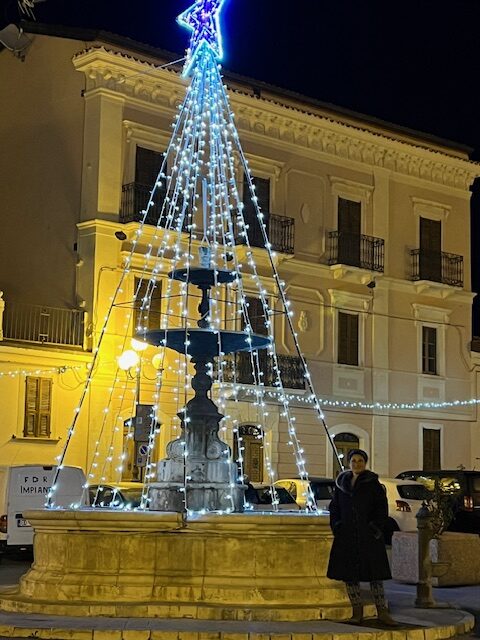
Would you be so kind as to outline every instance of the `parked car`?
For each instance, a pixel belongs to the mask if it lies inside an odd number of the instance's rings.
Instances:
[[[430,493],[423,484],[412,480],[393,479],[380,477],[379,480],[385,490],[387,498],[389,517],[388,523],[384,530],[384,535],[385,543],[390,545],[392,541],[392,536],[395,531],[417,531],[417,525],[416,515],[422,505],[423,500],[429,499]]]
[[[309,477],[309,481],[312,492],[318,508],[324,510],[328,510],[329,504],[332,498],[335,487],[335,482],[332,478],[316,477]],[[282,488],[286,489],[296,502],[301,509],[305,509],[307,505],[307,491],[308,485],[307,481],[298,478],[278,479],[274,484],[275,488]]]
[[[251,505],[254,511],[273,511],[274,509],[272,497],[272,486],[258,483],[254,483],[253,485],[257,495],[258,502]],[[281,511],[298,511],[300,508],[291,494],[284,487],[275,487],[276,498],[278,501],[277,509]]]
[[[140,507],[144,484],[137,482],[123,482],[119,483],[106,483],[91,485],[89,487],[90,506],[97,508],[106,508],[124,510],[132,510]]]
[[[405,471],[397,475],[397,478],[410,479],[415,480],[423,484],[428,490],[433,491],[437,479],[439,483],[440,489],[452,498],[452,505],[454,513],[454,518],[447,530],[453,531],[480,534],[480,471],[455,469],[457,470],[437,470],[433,471],[419,470],[413,470]]]
[[[24,514],[27,510],[43,509],[56,472],[56,465],[22,465],[0,466],[0,554],[31,550],[33,546],[33,530]],[[69,508],[73,505],[87,505],[87,499],[83,494],[83,490],[86,480],[85,475],[82,469],[70,466],[64,466],[59,473],[56,484],[56,490],[52,498],[56,507],[62,507]]]

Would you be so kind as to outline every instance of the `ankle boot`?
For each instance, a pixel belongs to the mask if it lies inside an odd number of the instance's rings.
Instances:
[[[347,621],[350,623],[358,624],[359,623],[363,620],[363,606],[361,605],[356,605],[352,607],[352,617]]]
[[[377,607],[377,617],[379,621],[386,626],[392,627],[396,627],[400,626],[399,623],[394,620],[391,616],[387,608],[385,607]]]

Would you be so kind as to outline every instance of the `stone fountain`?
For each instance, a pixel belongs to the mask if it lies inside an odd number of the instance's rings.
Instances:
[[[149,332],[144,337],[151,342],[190,356],[196,372],[192,380],[194,396],[179,415],[182,421],[182,435],[167,446],[167,458],[159,462],[157,480],[150,488],[150,511],[122,512],[106,509],[53,510],[32,511],[25,514],[35,529],[35,562],[16,590],[0,595],[0,605],[3,610],[65,615],[135,617],[274,620],[344,619],[350,615],[350,607],[342,584],[325,578],[332,535],[327,516],[295,512],[287,513],[243,512],[244,485],[238,482],[237,465],[230,461],[229,446],[218,438],[219,423],[223,417],[209,396],[213,378],[207,374],[213,359],[219,355],[269,347],[270,338],[241,331],[214,330],[209,323],[209,292],[212,287],[230,282],[238,276],[231,271],[214,269],[204,264],[198,267],[171,271],[169,277],[198,287],[203,292],[199,308],[200,317],[195,328],[175,328]]]
[[[239,276],[234,271],[214,269],[210,265],[210,252],[207,247],[200,247],[205,250],[201,256],[202,266],[171,271],[169,278],[199,287],[202,294],[198,310],[200,315],[196,328],[167,329],[162,331],[149,331],[141,335],[142,339],[158,346],[163,345],[176,351],[190,356],[195,369],[192,384],[195,394],[179,415],[182,426],[181,436],[167,445],[167,458],[158,464],[157,482],[150,485],[150,510],[183,512],[186,508],[192,511],[215,511],[242,512],[245,486],[238,483],[238,469],[236,464],[230,460],[229,446],[218,438],[219,425],[223,416],[209,396],[213,381],[210,373],[213,361],[219,355],[267,348],[270,343],[270,337],[241,331],[215,330],[210,326],[210,288],[235,281]],[[185,422],[188,417],[187,429]]]

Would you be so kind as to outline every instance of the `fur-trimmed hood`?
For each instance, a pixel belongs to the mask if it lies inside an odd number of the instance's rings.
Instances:
[[[340,473],[337,477],[335,483],[338,488],[344,493],[348,494],[352,494],[351,480],[353,474],[351,470],[347,470]],[[356,481],[355,486],[378,480],[378,475],[370,470],[364,470],[358,477]]]

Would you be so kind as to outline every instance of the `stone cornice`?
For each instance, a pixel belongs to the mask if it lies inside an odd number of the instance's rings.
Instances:
[[[410,176],[464,192],[468,190],[474,179],[480,176],[480,164],[468,160],[443,151],[400,140],[386,130],[384,134],[369,130],[360,120],[358,125],[337,120],[330,116],[315,113],[305,104],[305,110],[273,99],[248,95],[237,89],[230,89],[231,101],[239,130],[260,140],[268,138],[268,144],[276,143],[289,148],[293,145],[315,155],[320,154],[365,166],[380,167],[398,174]],[[135,101],[139,100],[146,105],[152,104],[172,109],[185,96],[185,85],[176,72],[170,69],[161,69],[150,63],[140,61],[123,53],[108,50],[104,47],[94,47],[76,55],[73,60],[74,67],[86,75],[86,92],[103,89],[116,92]]]

